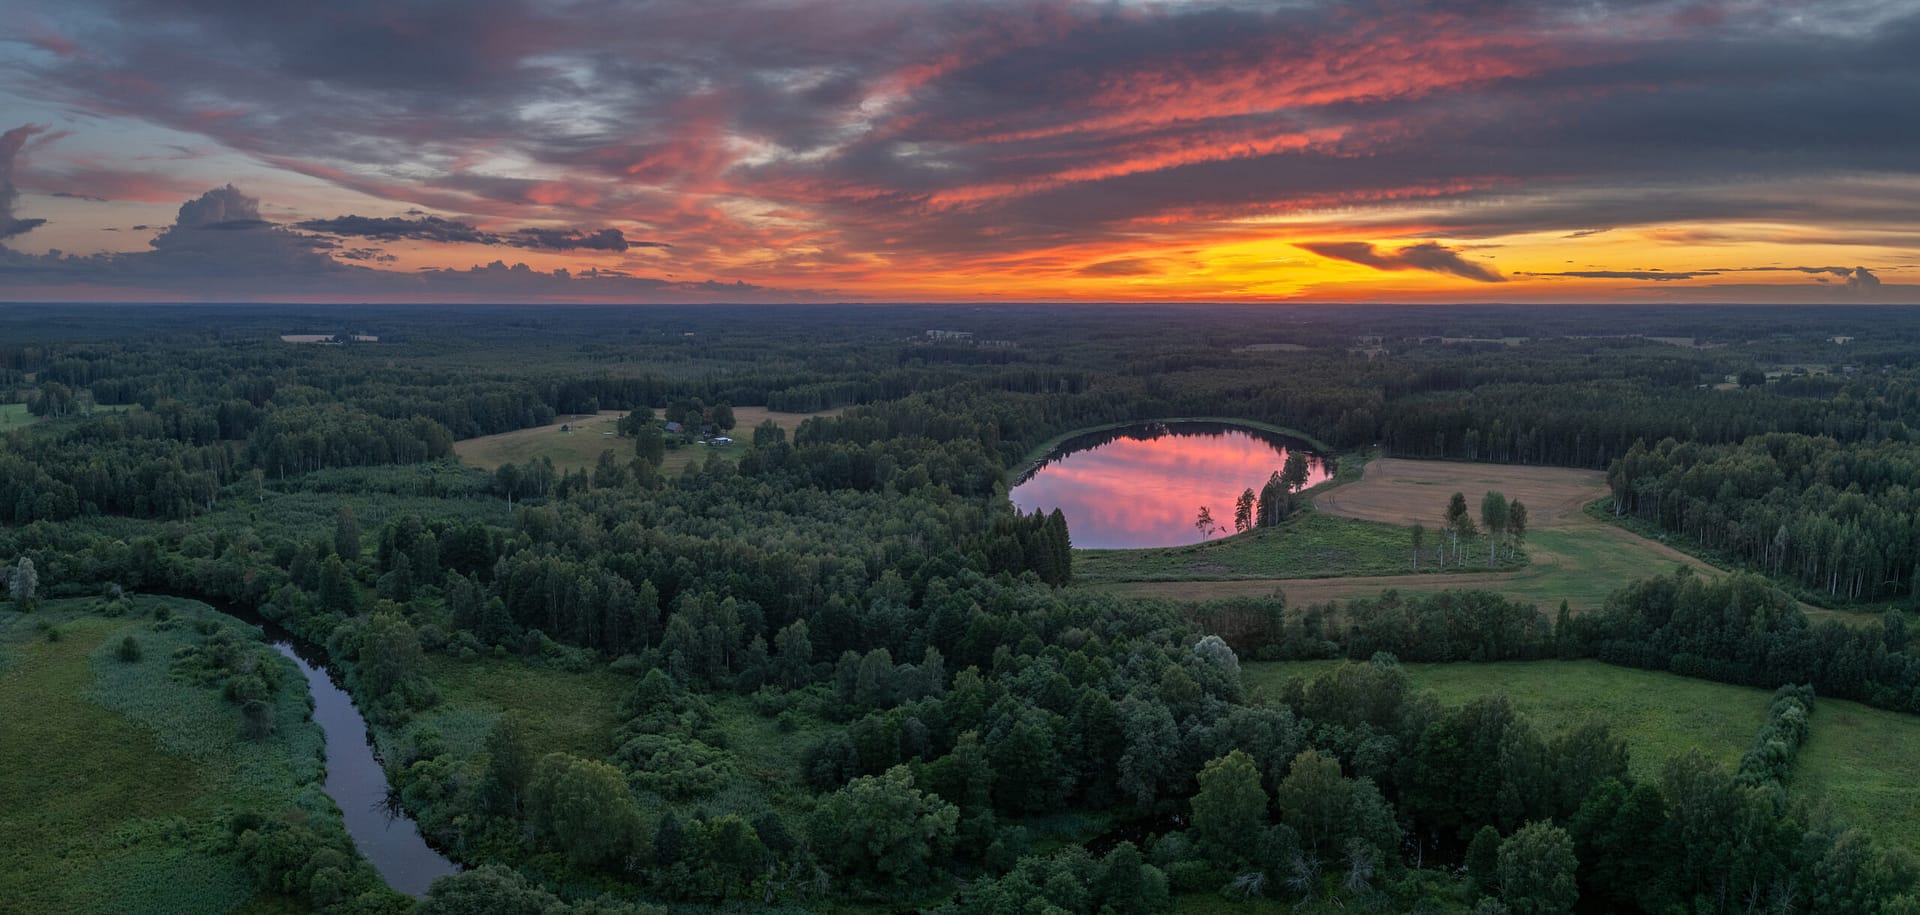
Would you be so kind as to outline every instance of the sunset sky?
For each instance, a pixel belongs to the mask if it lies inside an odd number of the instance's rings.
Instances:
[[[1344,2],[858,2],[854,0],[472,0],[460,2],[193,0],[0,0],[0,300],[587,301],[1308,301],[1920,303],[1920,7],[1909,0],[1806,2],[1607,0]]]

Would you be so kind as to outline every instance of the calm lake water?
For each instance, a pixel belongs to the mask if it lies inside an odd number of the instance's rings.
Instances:
[[[1236,498],[1249,487],[1258,494],[1271,474],[1282,469],[1290,451],[1306,453],[1309,463],[1308,487],[1330,476],[1328,464],[1302,442],[1264,431],[1220,423],[1145,423],[1077,437],[1064,442],[1010,492],[1011,502],[1023,512],[1061,510],[1066,517],[1073,547],[1097,549],[1157,547],[1191,544],[1232,534]],[[1206,506],[1220,528],[1207,536],[1194,526],[1200,507]]]

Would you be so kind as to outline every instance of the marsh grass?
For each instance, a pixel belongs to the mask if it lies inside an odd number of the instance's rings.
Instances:
[[[47,642],[30,618],[0,615],[0,708],[31,712],[0,715],[0,900],[9,912],[226,912],[283,910],[278,900],[257,896],[253,878],[227,853],[228,819],[236,812],[304,808],[310,821],[340,829],[338,814],[316,784],[321,772],[321,734],[307,718],[308,699],[295,670],[275,700],[279,737],[255,744],[239,739],[239,711],[216,691],[171,676],[169,656],[201,638],[197,623],[246,628],[194,602],[141,596],[123,618],[93,616],[94,599],[50,600],[35,615],[64,633],[58,642]],[[139,664],[120,661],[119,646],[130,636],[141,642],[145,656]],[[164,607],[171,621],[153,618]]]

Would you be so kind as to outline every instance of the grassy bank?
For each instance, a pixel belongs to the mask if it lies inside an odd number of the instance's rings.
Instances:
[[[265,741],[246,741],[239,734],[239,712],[217,690],[171,675],[174,653],[201,640],[195,625],[241,626],[195,602],[141,596],[122,617],[101,616],[95,599],[52,600],[30,615],[0,605],[0,709],[0,769],[0,909],[25,912],[253,912],[286,910],[286,901],[259,895],[254,879],[229,850],[229,818],[244,811],[272,814],[297,806],[315,823],[342,831],[337,811],[320,790],[322,749],[320,730],[308,718],[308,698],[301,677],[288,661],[274,702],[275,734]],[[141,647],[138,661],[122,660],[119,648],[129,636]]]
[[[1281,524],[1199,544],[1175,547],[1125,550],[1084,550],[1073,553],[1075,582],[1094,585],[1134,582],[1218,581],[1392,575],[1409,573],[1411,561],[1410,530],[1391,524],[1336,517],[1307,509]],[[1470,562],[1466,567],[1447,566],[1447,572],[1510,570],[1525,566],[1527,557],[1484,564],[1484,541],[1465,550]],[[1433,579],[1435,589],[1447,587],[1445,575],[1421,575]],[[1437,531],[1428,545],[1439,541]]]

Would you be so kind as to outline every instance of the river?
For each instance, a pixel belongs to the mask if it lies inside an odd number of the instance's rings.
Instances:
[[[324,651],[257,613],[195,597],[229,615],[262,629],[269,644],[299,667],[314,701],[313,720],[323,729],[326,773],[324,789],[342,812],[346,829],[356,846],[395,891],[422,898],[435,878],[459,872],[458,866],[427,844],[414,822],[399,805],[388,784],[365,720],[328,664]]]

